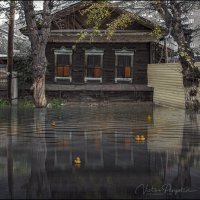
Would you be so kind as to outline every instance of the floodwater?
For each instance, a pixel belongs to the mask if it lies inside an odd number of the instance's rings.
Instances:
[[[81,199],[135,199],[156,199],[190,199],[199,198],[200,194],[200,114],[185,113],[185,110],[157,107],[147,103],[129,103],[95,104],[69,104],[58,109],[12,108],[0,108],[0,198],[5,199],[16,198],[25,199],[33,198],[38,199]],[[135,140],[136,135],[144,135],[145,141]]]

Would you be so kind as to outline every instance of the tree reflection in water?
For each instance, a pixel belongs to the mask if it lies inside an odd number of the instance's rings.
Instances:
[[[26,186],[26,197],[29,199],[35,199],[37,198],[48,199],[51,197],[50,192],[50,186],[49,184],[45,166],[47,147],[46,149],[45,128],[45,118],[46,110],[40,109],[35,109],[34,114],[34,118],[33,133],[31,145],[31,175],[29,179],[29,181]]]
[[[13,127],[13,120],[7,125],[7,120],[0,120],[1,128],[11,126],[7,135],[1,134],[7,138],[8,143],[4,145],[1,138],[1,158],[6,157],[8,175],[2,172],[6,171],[2,168],[0,176],[0,188],[4,197],[15,198],[21,197],[29,199],[66,198],[153,198],[159,197],[164,198],[168,197],[177,198],[180,193],[174,194],[154,191],[143,194],[142,188],[136,195],[136,188],[141,184],[150,188],[153,186],[159,190],[164,184],[168,184],[172,186],[172,190],[176,190],[189,188],[194,189],[194,179],[199,182],[195,185],[198,187],[200,183],[198,164],[200,158],[198,152],[199,132],[198,115],[192,114],[185,114],[185,112],[158,107],[154,109],[153,114],[148,105],[145,109],[139,107],[126,107],[124,105],[116,107],[109,107],[109,109],[82,107],[63,108],[62,112],[59,110],[48,110],[32,109],[30,112],[24,109],[18,111],[17,116],[7,112],[7,115],[13,115],[17,122]],[[134,139],[137,134],[141,134],[145,136],[146,140],[138,144]],[[80,167],[76,167],[72,161],[78,156],[82,159]],[[9,185],[9,190],[2,188],[4,176]],[[52,119],[56,121],[56,126],[52,128],[49,123]],[[148,123],[146,118],[149,113],[153,119]],[[2,158],[1,159],[1,167],[6,167]],[[5,113],[0,112],[1,119],[4,118]],[[184,193],[184,198],[186,194],[191,197],[193,193]],[[16,134],[11,138],[9,133]],[[198,166],[193,166],[195,161]],[[9,197],[6,191],[10,192]]]
[[[182,147],[181,152],[179,156],[178,167],[178,172],[177,176],[173,181],[172,186],[177,189],[184,189],[182,190],[190,189],[192,185],[191,184],[191,178],[190,169],[194,160],[194,152],[195,148],[194,143],[196,137],[197,139],[198,133],[198,127],[197,114],[195,113],[186,113],[185,118],[185,120],[183,132]]]

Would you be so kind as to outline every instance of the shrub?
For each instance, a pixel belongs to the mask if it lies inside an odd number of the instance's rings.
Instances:
[[[18,86],[19,90],[22,95],[22,97],[25,93],[26,89],[29,89],[31,87],[32,83],[32,59],[30,55],[26,55],[28,56],[16,56],[14,59],[14,71],[17,71],[18,75]]]
[[[60,98],[51,98],[53,99],[49,99],[48,102],[49,103],[53,106],[51,107],[56,107],[56,108],[61,106],[63,104],[63,100]]]

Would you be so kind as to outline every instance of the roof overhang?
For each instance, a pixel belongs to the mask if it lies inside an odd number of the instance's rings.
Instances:
[[[106,32],[105,30],[101,30],[100,32],[104,35],[102,36],[93,36],[92,41],[91,38],[89,36],[79,42],[84,43],[92,42],[105,43],[103,42],[112,43],[131,42],[143,43],[150,42],[155,42],[158,40],[153,35],[151,31],[136,31],[132,30],[126,31],[128,30],[122,30],[116,31],[110,39],[107,39]],[[73,43],[77,42],[80,36],[78,35],[82,30],[52,30],[50,35],[49,38],[48,42],[52,42],[61,43],[65,42],[66,43]],[[92,30],[85,30],[85,32],[90,33],[92,33]]]

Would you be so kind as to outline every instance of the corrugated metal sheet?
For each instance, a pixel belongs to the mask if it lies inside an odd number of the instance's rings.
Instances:
[[[153,99],[154,103],[159,105],[166,106],[170,106],[180,108],[185,108],[185,95],[182,76],[181,71],[182,69],[180,64],[178,63],[165,63],[163,64],[149,64],[148,67],[148,86],[154,88],[154,95]],[[198,97],[200,101],[200,89],[199,91]],[[200,67],[200,63],[196,63],[196,65]]]

